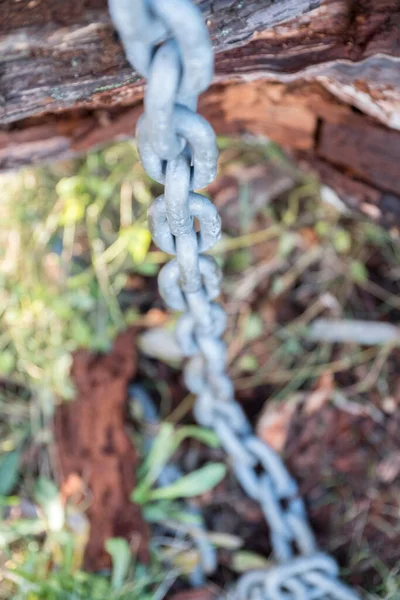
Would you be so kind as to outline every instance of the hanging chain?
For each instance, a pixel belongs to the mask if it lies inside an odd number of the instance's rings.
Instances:
[[[240,578],[234,589],[224,592],[223,599],[235,600],[358,600],[358,595],[338,580],[338,566],[332,558],[318,551],[296,483],[288,473],[278,455],[255,436],[243,411],[234,398],[233,384],[226,372],[227,349],[222,339],[226,324],[226,314],[220,305],[213,301],[220,295],[221,273],[213,258],[204,254],[221,238],[221,221],[215,207],[208,198],[193,191],[207,186],[216,176],[218,154],[215,134],[209,123],[196,112],[198,95],[210,85],[213,74],[213,52],[208,32],[199,9],[189,0],[109,0],[110,12],[131,64],[148,81],[144,104],[145,110],[137,125],[137,144],[144,168],[153,179],[165,185],[164,193],[155,200],[149,210],[149,225],[154,241],[159,248],[174,257],[159,273],[159,291],[169,309],[182,312],[177,324],[177,336],[184,354],[188,359],[184,374],[187,388],[196,395],[195,416],[198,423],[215,430],[239,482],[249,497],[259,503],[270,529],[272,548],[276,566],[268,570],[251,571]],[[194,230],[194,218],[199,222],[199,233]]]

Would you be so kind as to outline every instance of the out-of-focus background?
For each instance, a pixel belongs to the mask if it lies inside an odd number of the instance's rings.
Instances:
[[[81,158],[1,175],[0,234],[0,514],[0,598],[21,600],[146,599],[207,600],[244,571],[269,564],[268,532],[259,509],[239,488],[213,435],[192,422],[193,397],[185,390],[181,377],[182,358],[172,336],[177,315],[168,314],[157,292],[156,272],[169,258],[152,245],[146,218],[147,207],[160,190],[142,171],[133,142],[115,144]],[[278,146],[261,138],[219,138],[221,152],[219,176],[207,191],[221,213],[224,236],[213,252],[224,271],[222,302],[228,313],[229,370],[239,399],[260,436],[280,452],[299,483],[321,548],[338,558],[344,578],[370,599],[400,597],[400,464],[399,295],[400,255],[399,230],[348,209],[334,191],[293,165]],[[188,577],[199,565],[199,551],[191,531],[202,523],[206,537],[217,550],[219,566],[210,583],[191,593]],[[148,452],[146,429],[134,398],[144,392],[150,396],[161,418],[152,428],[153,450]],[[167,462],[180,467],[183,476],[161,496],[154,481]],[[196,505],[196,520],[188,507]]]

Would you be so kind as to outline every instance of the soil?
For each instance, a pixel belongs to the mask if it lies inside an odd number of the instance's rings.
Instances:
[[[72,375],[77,391],[75,402],[62,404],[57,411],[55,421],[55,433],[62,484],[61,489],[66,502],[89,503],[87,514],[90,522],[90,535],[85,554],[85,568],[93,572],[110,566],[110,558],[103,545],[109,537],[124,537],[132,544],[140,559],[146,562],[148,555],[147,545],[148,531],[138,506],[130,502],[130,495],[135,485],[135,472],[138,461],[137,453],[125,428],[125,407],[128,383],[135,376],[137,361],[134,330],[128,330],[117,338],[111,352],[105,355],[94,355],[82,350],[74,355]]]
[[[378,557],[389,570],[397,566],[400,558],[400,532],[398,528],[398,499],[400,495],[400,440],[398,435],[400,424],[400,410],[385,415],[379,422],[370,416],[355,415],[327,404],[311,416],[300,410],[293,416],[285,452],[286,462],[300,485],[300,491],[307,501],[310,518],[322,547],[333,552],[343,566],[355,563],[349,582],[369,589],[379,583],[377,572],[368,565],[372,557]]]

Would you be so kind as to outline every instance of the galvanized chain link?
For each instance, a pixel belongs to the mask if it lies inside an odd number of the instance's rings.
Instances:
[[[255,436],[243,411],[234,398],[233,384],[226,371],[226,346],[222,339],[226,324],[226,315],[221,306],[213,301],[220,295],[221,273],[213,258],[203,254],[220,239],[221,223],[215,207],[208,198],[192,191],[209,185],[216,175],[218,154],[215,134],[209,123],[196,112],[198,95],[210,85],[213,73],[213,53],[208,32],[199,10],[188,0],[109,0],[111,14],[124,46],[128,59],[136,70],[148,79],[144,112],[137,125],[137,144],[144,168],[153,179],[165,185],[164,194],[155,200],[149,211],[149,226],[155,242],[164,252],[175,256],[159,273],[159,290],[168,308],[183,312],[177,324],[177,336],[184,353],[189,358],[184,372],[187,388],[196,395],[195,416],[199,423],[215,430],[241,485],[248,495],[260,504],[271,532],[271,543],[277,566],[267,571],[254,571],[241,577],[234,589],[224,593],[224,599],[238,600],[357,600],[358,595],[338,580],[338,568],[334,560],[318,551],[296,483],[288,473],[278,455]],[[199,224],[199,233],[194,230],[194,218]]]

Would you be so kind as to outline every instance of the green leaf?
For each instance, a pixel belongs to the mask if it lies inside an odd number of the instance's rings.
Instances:
[[[232,569],[238,573],[242,573],[246,572],[250,570],[259,569],[265,569],[268,565],[268,561],[262,556],[253,552],[245,551],[239,551],[234,554],[232,562]]]
[[[123,585],[127,577],[131,561],[131,551],[128,542],[122,538],[113,538],[106,540],[105,545],[107,552],[111,555],[112,561],[112,566],[111,585],[113,589],[120,589]]]
[[[45,477],[40,477],[36,480],[35,485],[34,496],[36,501],[41,507],[45,507],[48,503],[53,501],[58,495],[58,489],[54,482],[49,479]]]
[[[278,296],[282,293],[283,293],[286,287],[285,280],[283,276],[281,276],[273,278],[271,291],[273,296]]]
[[[260,337],[264,331],[264,325],[262,320],[260,316],[254,313],[248,314],[248,316],[244,326],[244,335],[245,341],[251,341],[256,339]]]
[[[138,224],[134,224],[120,232],[120,236],[126,240],[127,248],[135,264],[139,264],[144,261],[148,252],[151,242],[151,235],[147,227]]]
[[[54,532],[60,531],[63,528],[65,519],[64,510],[59,493],[58,489],[54,482],[45,477],[39,477],[35,484],[34,496],[36,501],[41,507],[44,513],[50,530]]]
[[[180,428],[176,433],[176,439],[177,447],[181,444],[184,439],[191,438],[195,439],[210,447],[215,448],[220,448],[220,443],[218,437],[215,432],[210,429],[205,428],[194,425],[188,425]]]
[[[10,493],[16,484],[18,479],[21,455],[22,449],[17,449],[0,456],[0,496],[5,496]]]
[[[237,550],[243,546],[243,539],[237,536],[231,534],[220,532],[210,532],[207,537],[212,544],[217,547],[222,548],[233,551],[233,550]]]
[[[286,355],[299,356],[302,351],[302,347],[299,339],[293,337],[284,341],[284,354]]]
[[[147,262],[143,262],[143,263],[136,265],[135,266],[135,272],[136,272],[141,275],[149,277],[155,276],[158,273],[159,269],[159,265],[153,263]]]
[[[14,542],[22,539],[26,544],[28,536],[39,536],[46,532],[46,523],[40,519],[18,519],[11,521],[3,520],[0,524],[0,549],[4,549]]]
[[[318,221],[315,226],[314,228],[317,234],[320,238],[326,238],[330,232],[331,230],[331,224],[326,221]]]
[[[170,423],[164,423],[160,426],[160,430],[154,441],[151,449],[145,461],[140,468],[140,474],[143,474],[143,478],[137,487],[133,491],[131,495],[131,500],[140,504],[144,504],[148,500],[151,486],[156,481],[162,470],[174,452],[177,446],[174,438],[175,434],[174,426]]]
[[[65,177],[59,180],[55,186],[55,190],[58,195],[65,198],[66,197],[77,194],[83,190],[82,179],[78,176],[74,176],[70,177]]]
[[[361,283],[359,284],[365,283],[368,279],[368,271],[364,264],[358,261],[351,261],[350,270],[351,279],[356,283]]]
[[[283,259],[289,256],[296,246],[297,242],[297,238],[296,235],[289,231],[290,232],[285,232],[280,236],[279,243],[278,253]]]
[[[162,423],[159,431],[152,445],[150,452],[143,465],[143,470],[148,472],[153,483],[176,449],[175,430],[173,424],[169,423]]]
[[[343,229],[339,228],[335,230],[333,237],[333,242],[335,249],[338,253],[348,253],[351,248],[351,237],[349,232]]]
[[[155,439],[149,454],[146,459],[139,472],[143,474],[142,480],[132,493],[131,497],[132,501],[142,504],[146,503],[149,499],[151,487],[157,479],[162,470],[182,442],[188,438],[194,438],[213,448],[217,448],[220,446],[217,435],[211,430],[193,425],[184,426],[177,430],[174,427],[171,423],[163,423],[158,434]]]
[[[197,496],[210,490],[220,483],[225,476],[227,470],[226,465],[219,463],[209,463],[203,467],[189,474],[182,477],[171,485],[151,491],[150,498],[152,500],[184,498]]]
[[[9,350],[4,350],[0,355],[0,373],[4,376],[10,375],[13,370],[15,366],[16,360],[15,356],[13,352]]]
[[[65,199],[64,207],[60,215],[59,221],[60,225],[65,226],[73,225],[81,221],[84,215],[85,211],[85,204],[80,198],[74,197],[70,197]]]
[[[89,347],[92,339],[93,335],[92,329],[87,321],[87,320],[78,316],[72,320],[70,326],[70,333],[71,337],[76,343],[78,345],[82,347]]]
[[[240,273],[250,266],[251,262],[251,254],[247,248],[236,251],[229,257],[228,262],[229,268],[235,271]]]
[[[160,502],[155,502],[147,505],[143,507],[142,512],[146,521],[152,523],[164,522],[169,515],[169,507],[171,503],[167,501],[162,501]]]
[[[241,371],[254,372],[259,368],[259,364],[257,359],[254,355],[250,354],[246,354],[246,355],[241,356],[238,362],[238,366]]]

